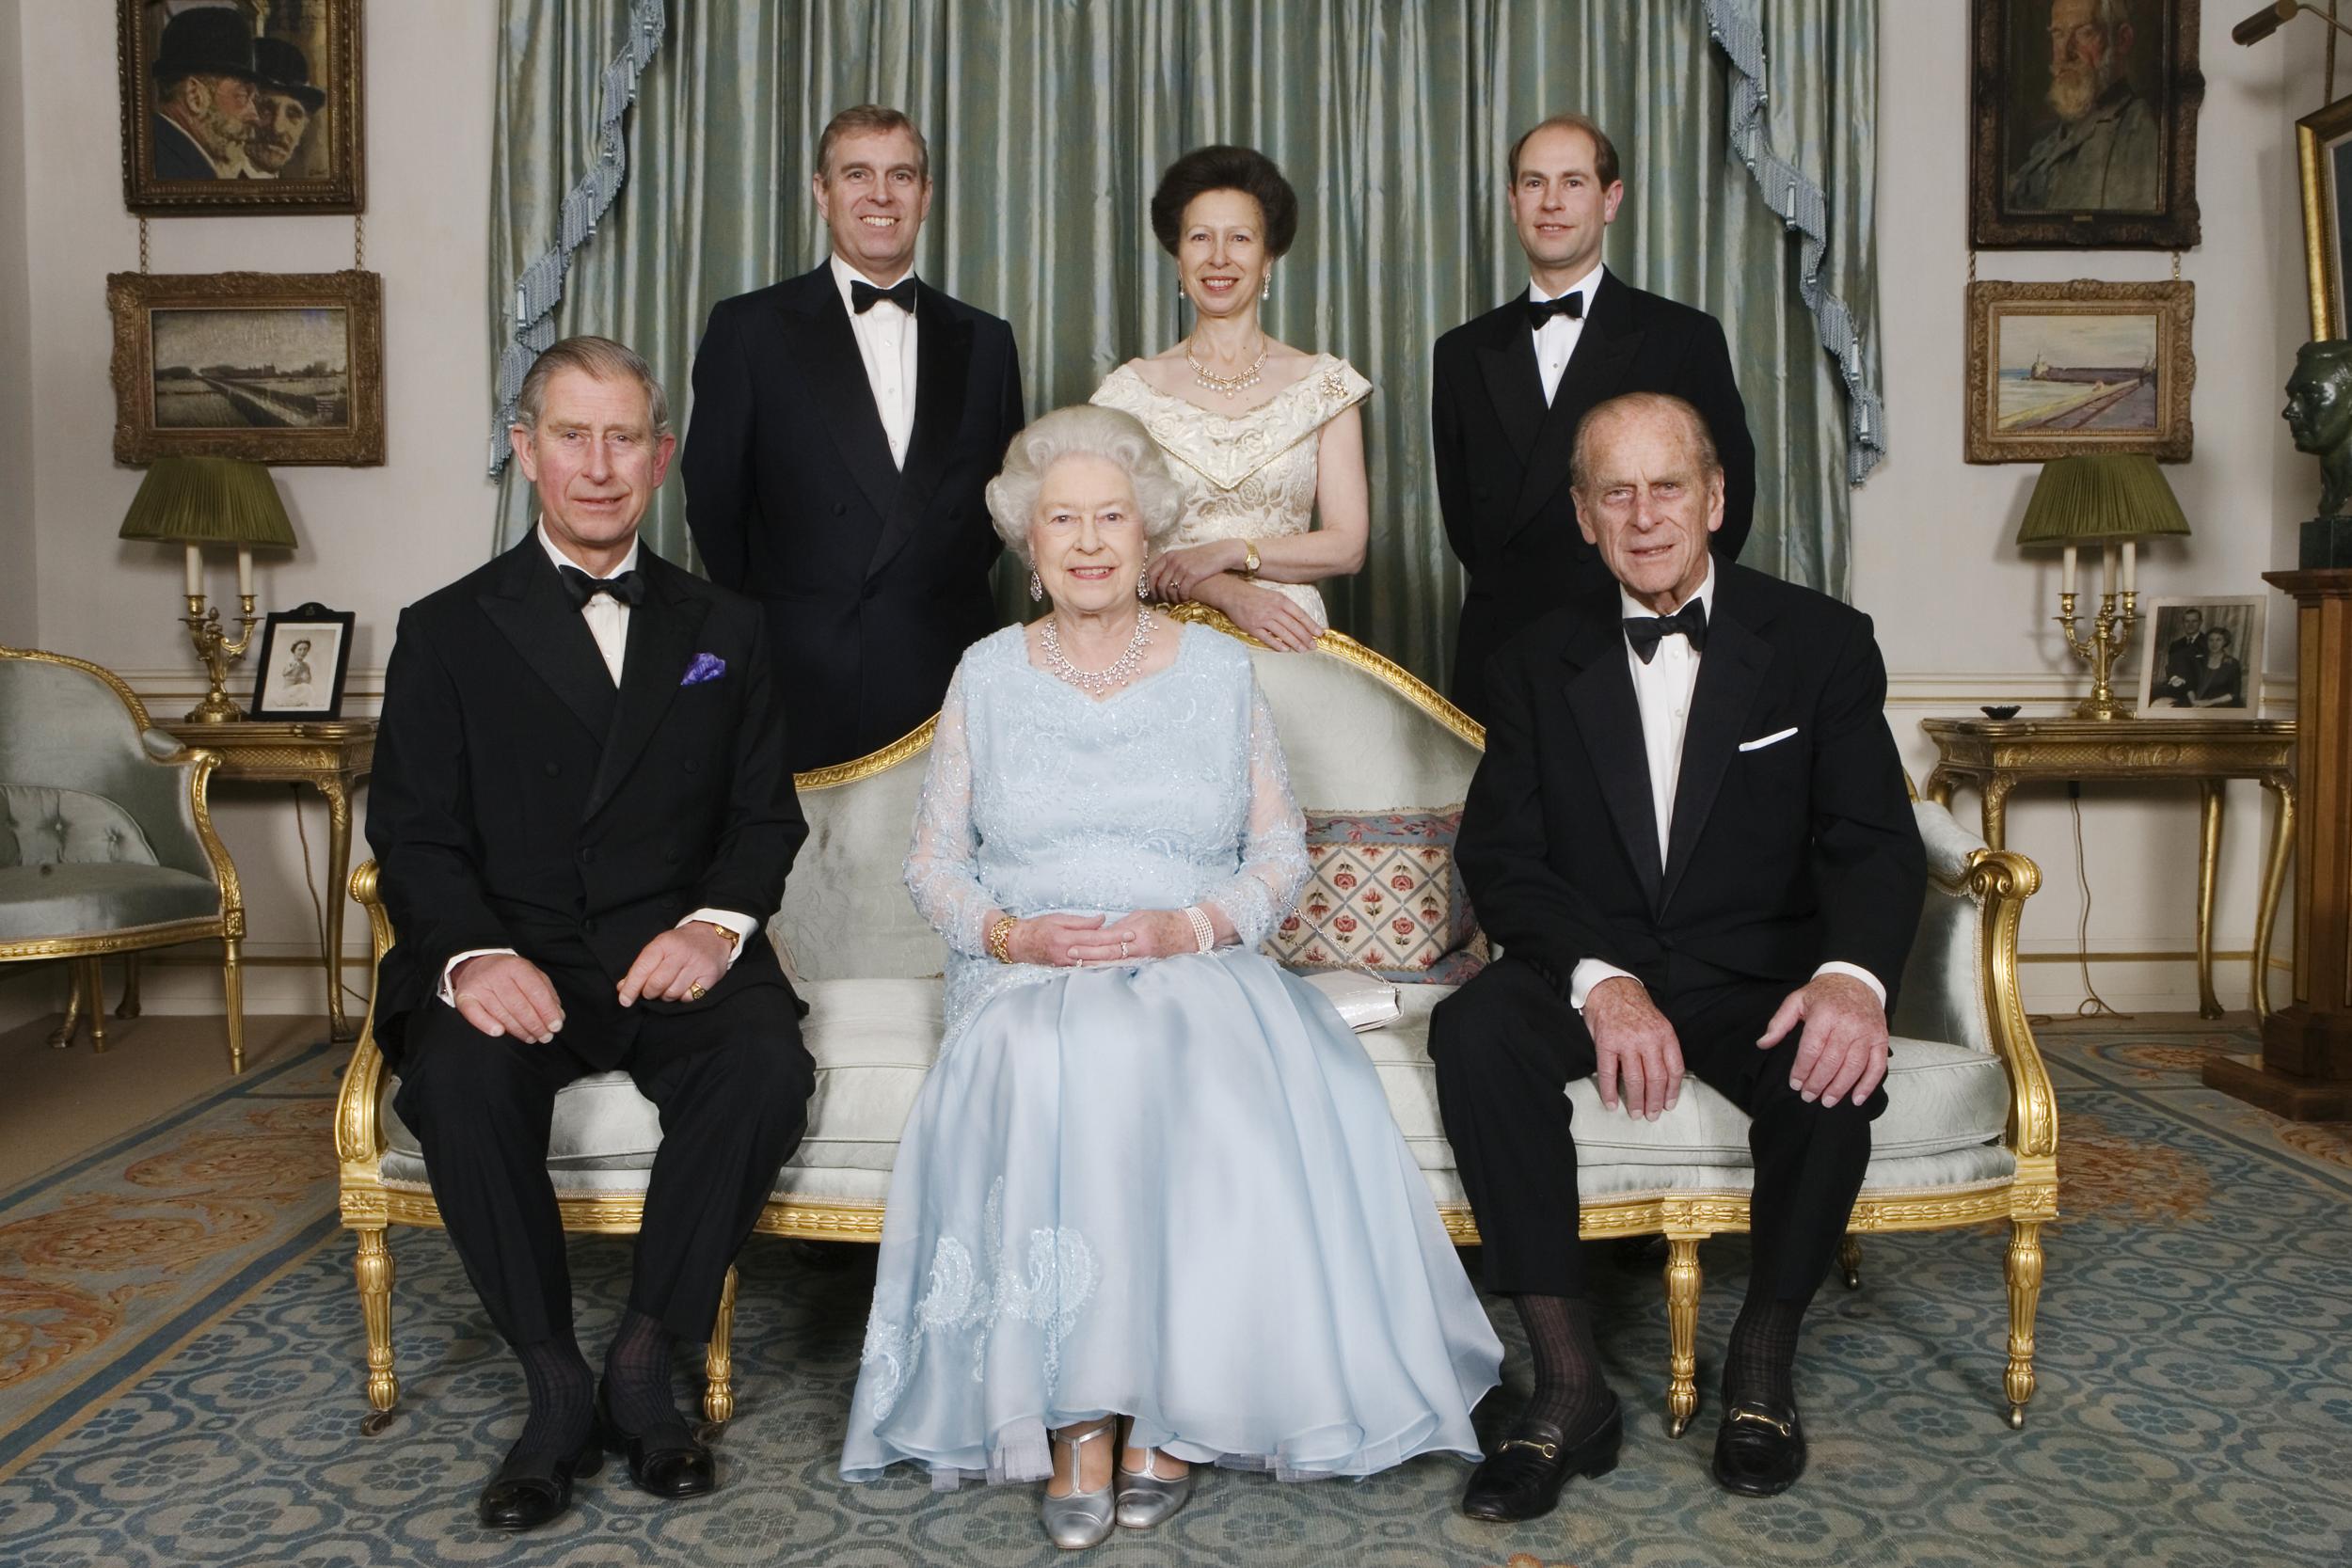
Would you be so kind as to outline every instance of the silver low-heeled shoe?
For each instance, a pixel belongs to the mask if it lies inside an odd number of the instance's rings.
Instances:
[[[1049,1487],[1041,1496],[1041,1516],[1048,1538],[1060,1549],[1081,1549],[1098,1544],[1109,1537],[1116,1527],[1114,1494],[1118,1473],[1114,1464],[1114,1480],[1093,1492],[1077,1488],[1082,1468],[1081,1452],[1084,1444],[1108,1435],[1115,1429],[1116,1418],[1106,1417],[1090,1430],[1071,1437],[1052,1433],[1051,1442],[1070,1449],[1073,1492],[1063,1497],[1052,1496]]]
[[[1189,1499],[1195,1473],[1190,1466],[1183,1476],[1166,1479],[1155,1473],[1160,1455],[1157,1449],[1146,1449],[1146,1469],[1135,1472],[1120,1466],[1116,1477],[1117,1501],[1116,1517],[1119,1527],[1142,1530],[1154,1528],[1177,1513]]]

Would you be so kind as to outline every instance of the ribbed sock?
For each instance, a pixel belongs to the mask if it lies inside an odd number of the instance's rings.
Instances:
[[[517,1347],[529,1391],[530,1413],[516,1449],[517,1457],[543,1464],[573,1456],[584,1446],[594,1425],[594,1376],[568,1328],[557,1337]]]
[[[614,1419],[628,1433],[647,1436],[660,1428],[686,1426],[673,1400],[669,1335],[661,1322],[632,1307],[627,1309],[605,1361],[605,1378]]]
[[[1758,1399],[1793,1406],[1792,1367],[1806,1303],[1803,1301],[1758,1301],[1752,1298],[1744,1302],[1727,1340],[1723,1383],[1725,1405],[1745,1399]]]
[[[1512,1297],[1529,1338],[1534,1368],[1534,1388],[1525,1418],[1552,1422],[1572,1439],[1589,1430],[1607,1411],[1609,1397],[1593,1332],[1589,1301],[1581,1297],[1520,1294]]]

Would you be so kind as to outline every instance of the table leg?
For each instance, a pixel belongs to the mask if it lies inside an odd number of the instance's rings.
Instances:
[[[342,980],[342,935],[348,891],[348,868],[351,834],[351,814],[348,791],[340,776],[319,779],[317,785],[328,804],[329,817],[324,950],[330,1037],[338,1042],[356,1038],[357,1029],[346,1018]]]
[[[2277,809],[2269,858],[2259,904],[2252,961],[2251,1002],[2258,1022],[2266,1020],[2270,1012],[2267,997],[2268,964],[2275,922],[2294,839],[2296,789],[2293,775],[2281,773],[2264,777],[2260,783],[2276,798]]]
[[[1989,848],[1999,849],[2005,847],[2005,824],[2006,798],[2015,781],[2004,775],[1994,773],[1984,780],[1981,788],[1980,812],[1981,833]]]
[[[1954,775],[1940,765],[1931,772],[1926,784],[1926,796],[1930,801],[1948,808],[1957,781]]]
[[[2213,902],[2218,860],[2226,784],[2221,779],[2200,778],[2201,835],[2197,914],[2197,966],[2201,1019],[2219,1019],[2223,1011],[2214,990],[2212,978]]]

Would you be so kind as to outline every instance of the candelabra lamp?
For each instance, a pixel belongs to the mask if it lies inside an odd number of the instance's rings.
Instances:
[[[2189,533],[2187,522],[2154,458],[2144,455],[2096,454],[2063,457],[2044,465],[2015,539],[2022,547],[2063,546],[2059,621],[2071,652],[2091,667],[2092,690],[2075,709],[2077,718],[2105,721],[2127,716],[2129,709],[2114,694],[2114,675],[2137,623],[2136,545],[2139,537]],[[2088,544],[2101,551],[2099,589],[2087,637],[2077,621],[2077,552]]]
[[[230,722],[245,716],[224,689],[230,669],[246,651],[257,622],[251,573],[255,548],[294,549],[296,540],[269,470],[259,463],[210,457],[163,457],[151,464],[121,526],[119,537],[181,543],[184,547],[184,622],[197,655],[209,674],[210,689],[204,700],[185,716],[190,722]],[[208,606],[203,587],[202,546],[208,544],[232,544],[236,548],[240,626],[236,637],[227,635],[218,606]]]

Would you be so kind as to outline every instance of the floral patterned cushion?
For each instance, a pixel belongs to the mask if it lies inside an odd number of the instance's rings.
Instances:
[[[1314,870],[1295,909],[1267,940],[1263,950],[1279,962],[1300,971],[1355,970],[1399,983],[1460,984],[1474,975],[1487,961],[1487,942],[1477,927],[1453,853],[1463,810],[1459,805],[1431,811],[1364,815],[1307,812],[1306,848]]]

